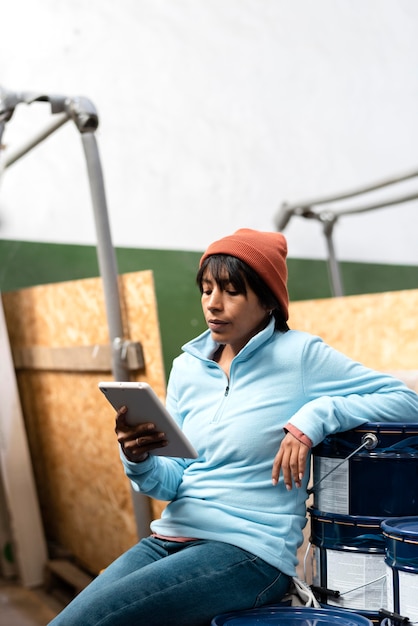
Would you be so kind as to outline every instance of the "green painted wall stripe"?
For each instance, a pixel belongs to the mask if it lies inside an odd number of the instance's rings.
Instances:
[[[180,351],[181,345],[205,328],[200,307],[200,297],[195,282],[195,276],[201,254],[196,252],[138,249],[129,248],[115,248],[119,273],[124,273],[152,269],[154,276],[165,367],[168,374],[173,359]],[[60,282],[98,276],[99,272],[95,246],[70,245],[0,240],[0,290],[4,292],[42,284]],[[418,266],[353,263],[343,262],[340,267],[346,295],[392,291],[418,288]],[[328,277],[327,261],[299,259],[289,259],[289,292],[291,300],[303,300],[331,297],[331,292]]]

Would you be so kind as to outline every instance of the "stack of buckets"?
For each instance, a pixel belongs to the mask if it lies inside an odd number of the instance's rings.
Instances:
[[[368,423],[356,429],[327,437],[313,452],[313,506],[309,510],[311,525],[311,543],[313,547],[313,585],[317,588],[322,606],[339,608],[362,615],[375,624],[382,620],[381,609],[418,623],[418,424],[398,424]]]

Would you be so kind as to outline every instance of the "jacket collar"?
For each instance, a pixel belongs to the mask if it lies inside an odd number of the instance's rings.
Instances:
[[[183,351],[200,359],[207,360],[212,360],[213,355],[219,347],[219,343],[214,341],[211,336],[210,330],[207,330],[200,335],[182,346]],[[273,316],[266,327],[251,338],[234,359],[241,360],[249,358],[252,353],[261,346],[270,340],[275,331],[275,321]]]

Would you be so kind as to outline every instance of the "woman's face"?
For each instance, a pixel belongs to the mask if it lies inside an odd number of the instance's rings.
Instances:
[[[252,289],[246,284],[247,294],[238,293],[231,284],[226,281],[221,287],[214,279],[208,268],[203,274],[201,304],[206,321],[215,342],[228,345],[236,355],[251,338],[266,326],[269,318],[269,314],[266,307],[262,305]]]

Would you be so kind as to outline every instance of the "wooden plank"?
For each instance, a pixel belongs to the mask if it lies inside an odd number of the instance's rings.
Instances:
[[[75,564],[65,559],[55,559],[47,561],[45,573],[45,586],[47,591],[52,590],[55,584],[56,579],[64,582],[72,588],[74,597],[92,582],[93,577],[87,574]]]
[[[49,541],[65,549],[82,568],[94,575],[139,540],[130,484],[123,471],[114,430],[114,412],[96,386],[100,380],[111,380],[111,373],[33,369],[18,369],[17,378],[22,406],[33,462],[39,500],[41,504],[45,533]],[[52,349],[110,344],[101,278],[93,278],[56,284],[42,285],[2,295],[11,347],[15,350],[41,346]],[[144,368],[131,373],[130,379],[147,381],[163,401],[165,396],[165,379],[155,293],[152,272],[146,271],[120,276],[121,307],[124,326],[124,340],[142,345],[144,355]],[[149,499],[142,496],[146,503],[143,519],[147,534],[150,515]]]
[[[4,578],[15,578],[18,574],[17,566],[13,554],[13,540],[9,516],[8,506],[4,489],[0,470],[0,576]]]
[[[418,369],[418,289],[391,292],[296,302],[290,303],[290,326],[295,329],[302,330],[318,335],[335,348],[370,367],[380,371],[399,372]]]
[[[389,370],[387,373],[403,381],[406,385],[417,393],[418,393],[418,369],[414,370]],[[417,359],[418,361],[418,354]]]
[[[16,369],[30,369],[39,370],[108,372],[112,372],[112,350],[110,345],[93,345],[91,346],[58,347],[40,346],[16,347],[13,351],[13,360]],[[121,346],[120,350],[123,360],[126,364],[127,371],[139,370],[144,368],[144,361],[141,343],[125,341]]]
[[[42,584],[44,569],[47,558],[47,551],[37,494],[18,390],[1,299],[0,297],[0,395],[2,404],[0,414],[0,473],[8,506],[13,538],[15,556],[21,580],[24,586],[32,587]]]

